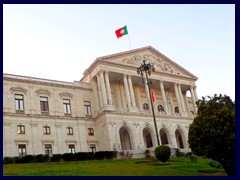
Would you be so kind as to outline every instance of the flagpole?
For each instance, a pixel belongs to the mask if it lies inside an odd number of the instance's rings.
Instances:
[[[129,35],[128,33],[129,46],[130,44],[130,49],[132,49],[131,46]]]
[[[130,37],[128,32],[128,37],[130,49],[132,49],[131,46]],[[126,26],[127,28],[127,25]]]

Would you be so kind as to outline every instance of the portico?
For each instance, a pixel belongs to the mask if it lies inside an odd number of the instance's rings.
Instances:
[[[126,110],[130,112],[141,112],[143,103],[139,93],[145,88],[145,91],[147,98],[146,102],[149,103],[149,95],[148,88],[146,88],[146,84],[142,83],[142,79],[136,75],[132,75],[133,73],[125,74],[127,73],[120,73],[112,72],[108,70],[101,70],[92,78],[97,80],[97,84],[99,104],[100,107],[104,106],[109,107],[113,110],[118,110],[122,111]],[[160,80],[151,77],[152,83],[151,88],[154,92],[156,96],[156,101],[164,107],[165,114],[169,115],[173,115],[192,116],[187,107],[189,106],[186,100],[186,95],[187,91],[190,91],[191,97],[191,104],[195,104],[197,97],[196,92],[194,84],[185,84],[174,81]],[[193,108],[194,114],[196,114],[197,110],[196,104]],[[178,107],[179,112],[175,112],[174,108],[170,107]],[[169,100],[173,97],[174,101]],[[123,91],[122,94],[119,92]]]

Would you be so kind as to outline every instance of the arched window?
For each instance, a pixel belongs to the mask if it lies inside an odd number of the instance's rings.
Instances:
[[[176,130],[175,133],[177,145],[178,148],[183,149],[184,149],[183,137],[182,136],[179,130]]]
[[[158,112],[164,112],[164,109],[162,105],[158,105]]]
[[[148,111],[149,109],[149,105],[146,103],[143,104],[143,109],[144,111]]]
[[[123,127],[121,127],[119,131],[121,144],[122,150],[131,150],[132,148],[132,146],[129,132],[128,132],[127,128]]]
[[[177,107],[174,108],[175,112],[175,113],[179,113],[179,108]]]
[[[160,131],[160,136],[162,144],[162,145],[169,144],[168,139],[168,134],[167,136],[166,130],[162,129]]]
[[[143,137],[145,145],[147,148],[153,147],[153,144],[151,134],[150,132],[146,127],[143,131]]]

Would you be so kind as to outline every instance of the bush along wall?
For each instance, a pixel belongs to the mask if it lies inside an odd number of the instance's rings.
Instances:
[[[116,158],[117,154],[117,152],[115,151],[99,151],[94,153],[92,152],[80,152],[74,153],[54,154],[51,156],[41,154],[35,155],[28,155],[21,157],[4,157],[3,162],[4,164],[21,163],[33,163],[50,162],[69,161],[76,161],[91,160],[95,160],[112,159]]]

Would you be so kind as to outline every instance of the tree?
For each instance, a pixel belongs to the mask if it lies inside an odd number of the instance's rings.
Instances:
[[[189,127],[188,142],[192,151],[194,154],[207,157],[217,161],[222,165],[226,173],[230,176],[235,175],[235,102],[232,101],[229,96],[224,95],[224,96],[215,94],[213,97],[207,96],[207,98],[203,97],[202,96],[202,100],[198,100],[196,103],[198,107],[198,113],[193,122]]]

